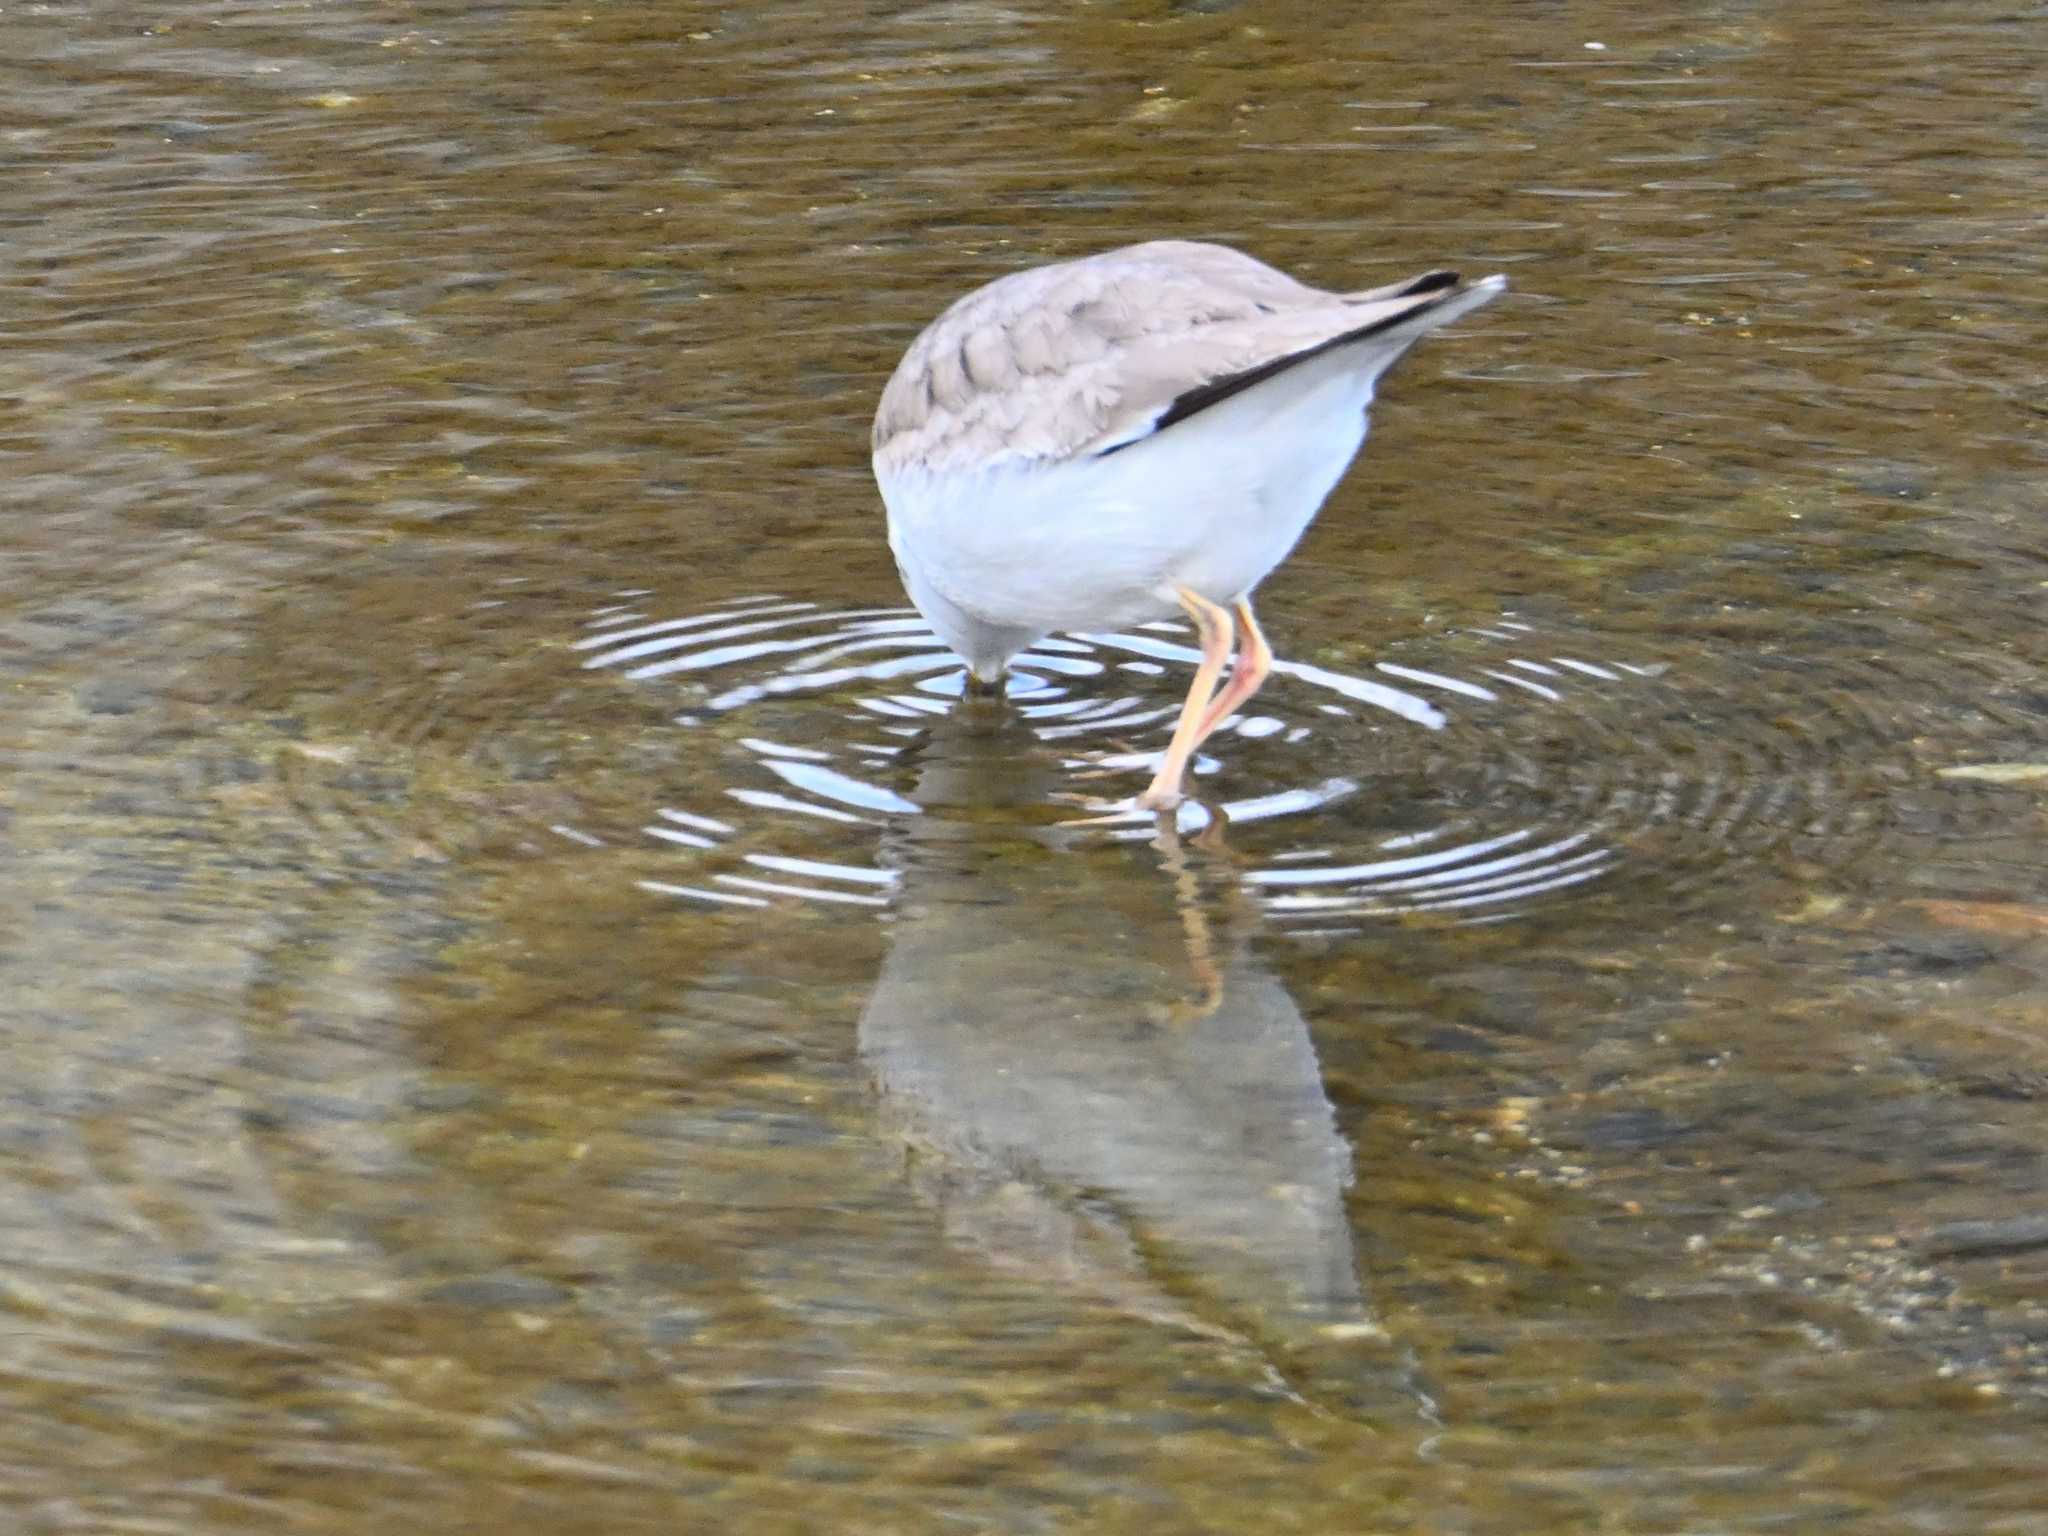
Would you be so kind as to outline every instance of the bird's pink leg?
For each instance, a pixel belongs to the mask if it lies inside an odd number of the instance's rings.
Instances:
[[[1195,622],[1202,645],[1202,656],[1164,759],[1147,789],[1136,800],[1137,807],[1149,810],[1171,809],[1182,799],[1182,783],[1188,762],[1203,733],[1202,725],[1219,677],[1232,648],[1233,626],[1229,611],[1185,587],[1175,588],[1176,599]]]
[[[1273,654],[1258,625],[1248,599],[1239,599],[1234,609],[1240,629],[1239,649],[1235,666],[1228,681],[1210,702],[1199,725],[1195,741],[1196,747],[1256,693],[1270,674]]]

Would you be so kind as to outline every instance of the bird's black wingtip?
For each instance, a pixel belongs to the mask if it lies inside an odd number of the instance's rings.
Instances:
[[[1395,297],[1413,297],[1441,291],[1456,287],[1460,281],[1460,273],[1450,270],[1438,270],[1421,275],[1400,289]]]

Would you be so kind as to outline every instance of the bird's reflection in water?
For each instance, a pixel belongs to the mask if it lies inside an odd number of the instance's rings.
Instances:
[[[1108,843],[1057,824],[1057,763],[1011,712],[968,701],[932,724],[898,784],[925,812],[895,821],[883,853],[900,878],[887,958],[859,1023],[860,1049],[877,1077],[889,1129],[905,1141],[913,1180],[940,1212],[949,1237],[989,1260],[1159,1322],[1284,1353],[1379,1337],[1362,1292],[1343,1199],[1353,1160],[1325,1093],[1307,1026],[1284,986],[1258,963],[1244,930],[1252,911],[1229,870],[1163,832],[1154,844]]]

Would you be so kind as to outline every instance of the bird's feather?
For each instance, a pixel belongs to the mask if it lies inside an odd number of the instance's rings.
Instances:
[[[1385,287],[1346,295],[1317,290],[1226,246],[1164,240],[1010,275],[968,295],[939,316],[912,344],[884,392],[873,429],[877,471],[981,469],[1006,462],[1069,460],[1122,448],[1327,349],[1384,335],[1399,346],[1468,306],[1455,273],[1432,272]]]

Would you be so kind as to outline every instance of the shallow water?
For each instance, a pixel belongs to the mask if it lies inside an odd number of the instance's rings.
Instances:
[[[747,1531],[2048,1532],[2048,568],[2042,531],[2048,15],[2032,7],[1519,7],[1455,26],[1438,7],[1265,5],[298,6],[9,6],[0,265],[1,1022],[9,1049],[0,1145],[0,1502],[22,1532],[737,1529]],[[945,300],[1015,266],[1154,235],[1225,238],[1319,282],[1377,282],[1438,262],[1511,274],[1511,296],[1423,347],[1384,388],[1367,454],[1260,604],[1286,668],[1208,753],[1178,826],[1072,823],[1144,782],[1192,660],[1175,627],[1049,641],[984,705],[901,604],[864,458],[867,415],[897,352]]]

